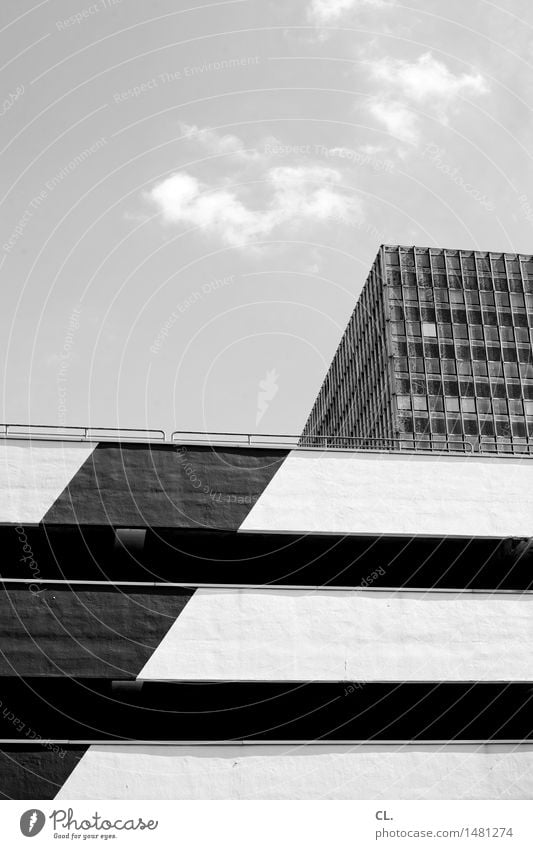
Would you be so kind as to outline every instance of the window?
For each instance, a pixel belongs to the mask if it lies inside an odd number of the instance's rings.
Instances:
[[[507,409],[507,401],[503,398],[493,398],[492,402],[493,408],[495,415],[507,415],[508,410]]]
[[[472,367],[470,362],[459,361],[457,365],[457,372],[459,376],[472,375]]]
[[[411,372],[420,373],[424,373],[424,362],[423,358],[411,357],[409,360],[409,367]]]
[[[436,337],[437,333],[436,324],[432,322],[422,322],[422,335],[427,336]]]
[[[431,374],[440,374],[440,359],[431,357],[426,359],[426,371]]]
[[[477,376],[487,376],[488,372],[487,370],[487,366],[486,362],[482,361],[474,361],[472,365],[473,367],[473,374]]]
[[[463,412],[470,413],[475,413],[476,409],[475,403],[474,399],[470,398],[461,398],[461,408]]]
[[[419,322],[407,322],[406,327],[407,335],[419,337],[421,332],[421,327]]]
[[[446,397],[445,401],[446,411],[451,412],[459,411],[459,399],[454,397],[450,398],[451,397]]]
[[[424,396],[414,396],[413,399],[413,407],[415,411],[423,411],[427,410],[427,398]]]
[[[448,303],[448,289],[436,288],[435,287],[434,292],[435,301],[438,303]],[[532,300],[531,301],[531,305],[533,309],[533,296],[531,296]]]
[[[495,301],[495,297],[493,293],[484,291],[480,293],[480,301],[482,306],[494,306]]]
[[[454,324],[453,327],[454,337],[457,339],[468,339],[468,328],[466,324]]]
[[[507,293],[497,292],[495,296],[495,301],[498,306],[503,307],[509,307],[510,303],[509,296]]]
[[[391,334],[397,336],[405,334],[405,326],[404,322],[398,321],[400,322],[391,322]]]
[[[497,327],[489,326],[485,326],[484,330],[485,332],[485,339],[488,341],[499,342],[499,332]]]
[[[477,400],[478,412],[481,414],[490,414],[492,410],[492,406],[490,398],[481,398]]]
[[[518,367],[516,363],[512,363],[506,362],[504,365],[504,373],[506,377],[518,377]]]
[[[524,411],[523,410],[522,399],[510,399],[509,402],[509,410],[512,415],[518,416],[522,416]]]
[[[444,399],[440,396],[429,396],[429,407],[431,411],[440,412],[444,411]],[[532,404],[532,416],[533,414],[533,402]]]
[[[464,304],[464,299],[463,292],[460,290],[451,290],[449,294],[451,304]]]
[[[452,325],[447,323],[438,323],[438,330],[439,338],[447,338],[452,339]]]
[[[479,300],[479,295],[477,291],[465,291],[465,297],[466,303],[470,305],[479,305],[480,301]]]
[[[512,308],[513,307],[525,307],[524,296],[521,294],[515,293],[511,293],[510,298]]]
[[[409,356],[414,357],[423,357],[423,342],[414,340],[409,340],[407,345]]]
[[[398,395],[397,400],[398,410],[411,410],[411,399],[409,395]]]
[[[454,375],[456,372],[456,364],[454,359],[443,359],[441,361],[442,373],[446,375],[446,374],[450,374]]]
[[[529,401],[525,400],[524,403],[525,412],[526,416],[533,416],[533,401],[529,400]]]

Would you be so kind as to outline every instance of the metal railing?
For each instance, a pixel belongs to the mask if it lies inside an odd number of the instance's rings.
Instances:
[[[26,439],[80,441],[166,441],[166,435],[163,430],[138,428],[104,428],[88,426],[65,426],[32,424],[0,423],[0,436],[15,439]]]
[[[333,435],[312,435],[314,436],[217,432],[174,431],[171,435],[171,441],[178,444],[209,445],[236,447],[269,447],[314,449],[382,451],[443,452],[473,453],[473,443],[462,439],[451,437],[438,441],[430,438],[418,440],[409,445],[399,438]]]
[[[263,434],[228,432],[172,431],[169,441],[163,429],[95,427],[89,426],[64,426],[35,424],[0,423],[0,438],[27,440],[135,442],[154,442],[188,445],[208,445],[222,447],[241,447],[351,451],[449,454],[533,457],[533,438],[509,439],[499,437],[495,439],[484,437],[465,440],[451,435],[439,440],[420,435],[409,441],[401,438],[335,435],[311,435]]]

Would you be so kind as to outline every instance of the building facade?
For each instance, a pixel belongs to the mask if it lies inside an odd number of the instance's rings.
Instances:
[[[533,486],[531,458],[351,450],[160,443],[58,438],[0,438],[0,539],[3,555],[0,595],[0,796],[17,799],[530,799],[533,794],[533,735],[530,706],[533,675],[531,588],[531,506],[525,495]]]
[[[339,447],[393,447],[425,449],[479,450],[501,453],[530,453],[533,440],[533,256],[472,251],[382,245],[378,253],[304,429],[302,444],[323,444],[328,440]]]

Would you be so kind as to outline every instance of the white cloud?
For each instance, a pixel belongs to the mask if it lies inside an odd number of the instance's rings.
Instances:
[[[352,221],[361,217],[361,205],[359,199],[341,189],[341,174],[335,169],[319,166],[271,167],[263,177],[270,197],[262,209],[253,209],[241,200],[237,190],[203,185],[198,179],[184,172],[177,173],[157,184],[148,194],[148,199],[156,206],[166,223],[196,227],[218,237],[231,246],[242,246],[251,240],[264,238],[280,227],[295,229],[306,222],[325,222],[335,220]]]
[[[218,155],[227,155],[248,162],[253,162],[259,160],[262,156],[255,150],[247,150],[244,144],[240,138],[231,134],[220,135],[216,131],[209,129],[183,123],[180,123],[180,128],[183,135],[195,143],[200,145],[208,152]]]
[[[421,122],[415,110],[424,109],[431,113],[444,124],[448,122],[450,113],[457,109],[461,98],[469,96],[479,96],[489,91],[488,86],[481,73],[469,73],[455,74],[442,62],[436,59],[429,52],[422,55],[414,62],[386,57],[369,63],[372,76],[383,85],[382,90],[369,105],[369,109],[375,118],[386,127],[389,133],[405,143],[416,144],[419,139]]]
[[[345,16],[346,14],[365,6],[390,6],[391,2],[386,3],[384,0],[312,0],[308,10],[308,18],[318,25],[323,25],[335,23]]]
[[[414,62],[385,58],[372,63],[372,72],[375,78],[384,81],[399,91],[407,98],[419,103],[437,100],[441,103],[449,103],[461,96],[476,95],[488,92],[488,87],[481,73],[465,73],[457,75],[453,74],[445,64],[436,59],[429,52],[422,55]]]
[[[372,114],[379,122],[383,124],[388,132],[399,140],[406,143],[416,144],[419,137],[417,125],[417,117],[407,106],[400,102],[396,102],[392,100],[376,100],[371,103],[369,107]]]

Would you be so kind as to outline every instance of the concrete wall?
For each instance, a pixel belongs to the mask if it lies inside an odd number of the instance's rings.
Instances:
[[[83,757],[56,797],[60,799],[421,799],[530,799],[533,795],[533,744],[516,746],[496,745],[382,745],[365,744],[356,746],[335,745],[199,746],[93,746]]]
[[[198,589],[139,674],[140,679],[229,680],[468,681],[533,680],[533,595],[391,592],[364,590],[346,591]]]
[[[482,537],[531,536],[533,531],[533,461],[526,459],[430,455],[369,454],[344,452],[292,451],[241,525],[240,531],[357,534],[380,534]]]

